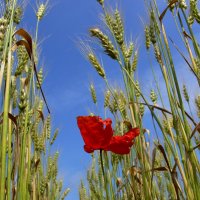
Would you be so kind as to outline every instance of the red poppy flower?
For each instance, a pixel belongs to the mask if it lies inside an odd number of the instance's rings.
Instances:
[[[112,151],[113,153],[122,154],[128,154],[130,151],[130,149],[133,144],[133,139],[139,135],[139,128],[136,128],[132,129],[126,133],[122,136],[113,136],[113,130],[111,125],[112,123],[111,119],[102,120],[100,117],[96,116],[78,116],[77,119],[78,126],[79,128],[84,141],[85,142],[84,149],[86,152],[91,153],[95,150],[101,150]]]
[[[133,144],[133,139],[138,136],[140,132],[139,129],[140,128],[135,128],[133,129],[132,129],[126,133],[122,136],[113,136],[109,144],[106,149],[107,150],[111,151],[117,154],[128,154],[130,151],[130,149]]]

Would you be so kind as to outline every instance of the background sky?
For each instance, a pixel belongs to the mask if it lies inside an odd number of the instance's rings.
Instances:
[[[48,13],[42,20],[39,26],[39,40],[41,52],[39,65],[44,67],[45,80],[43,86],[51,111],[52,117],[53,131],[58,127],[60,131],[52,152],[57,149],[60,153],[59,162],[59,176],[64,182],[64,187],[69,187],[71,191],[66,199],[73,200],[79,199],[78,194],[78,187],[81,178],[85,178],[86,171],[90,165],[91,156],[83,151],[83,142],[76,124],[76,117],[82,115],[88,115],[89,110],[101,115],[103,109],[101,99],[97,110],[92,104],[89,89],[89,83],[92,81],[98,91],[97,97],[102,96],[105,86],[103,82],[96,72],[85,59],[81,53],[78,43],[79,38],[86,38],[88,33],[88,29],[98,25],[102,26],[102,22],[99,18],[101,12],[101,8],[95,0],[62,0],[56,1],[50,0],[49,5]],[[155,85],[150,74],[149,60],[144,50],[144,38],[143,27],[148,21],[143,1],[137,0],[105,0],[113,9],[117,6],[122,13],[125,23],[125,27],[127,40],[132,39],[140,53],[139,64],[139,69],[137,72],[137,76],[141,84],[142,89],[146,95],[149,95],[150,91]],[[37,7],[35,1],[31,0],[27,6],[22,27],[26,29],[32,34],[34,34],[36,23],[36,19],[34,11]],[[103,63],[109,79],[115,85],[122,86],[120,72],[115,63],[105,60]],[[181,68],[182,62],[179,62],[180,58],[177,57],[177,65],[181,67],[178,69],[181,73],[185,74],[185,68]],[[148,114],[144,121],[148,129],[152,128]],[[197,88],[196,83],[190,83],[188,87]],[[186,82],[191,78],[182,78],[181,82]],[[161,7],[164,8],[163,1],[159,1]],[[171,29],[171,22],[167,24]],[[102,53],[97,48],[97,53]],[[162,86],[162,79],[159,84]]]

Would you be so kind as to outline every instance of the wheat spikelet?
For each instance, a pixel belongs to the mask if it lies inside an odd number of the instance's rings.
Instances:
[[[65,190],[62,195],[61,198],[61,200],[64,200],[70,191],[70,188],[69,188],[65,189]],[[84,198],[84,200],[85,200],[85,199]]]
[[[149,28],[150,39],[153,45],[154,44],[156,43],[156,38],[154,28],[155,27],[151,24]]]
[[[46,121],[47,135],[47,139],[50,139],[51,131],[51,117],[49,114]]]
[[[185,0],[180,0],[179,3],[179,7],[183,9],[187,9],[187,5]]]
[[[157,95],[153,89],[151,89],[150,98],[154,105],[158,104],[157,103],[157,97],[158,99]]]
[[[146,49],[149,49],[151,44],[151,40],[149,28],[147,25],[145,28],[145,39]]]
[[[138,53],[139,52],[135,51],[132,64],[131,65],[131,71],[134,72],[136,71],[138,60]]]
[[[107,90],[104,95],[104,108],[108,107],[109,106],[110,98],[111,94],[109,90]]]
[[[17,24],[19,24],[22,18],[23,12],[23,11],[22,7],[17,7],[14,12],[13,21]]]
[[[117,23],[113,23],[113,31],[116,39],[119,45],[122,45],[124,41],[124,27],[122,19],[118,10],[116,8],[115,15],[115,22]]]
[[[194,22],[194,16],[193,15],[189,15],[187,19],[189,25],[192,25]]]
[[[42,85],[43,79],[43,68],[40,68],[39,72],[38,73],[38,78],[39,84],[37,81],[36,85],[39,90],[41,85]]]
[[[90,91],[93,102],[95,105],[97,102],[97,100],[95,88],[93,83],[91,83],[90,86]]]
[[[42,178],[41,176],[40,185],[40,189],[39,187],[40,191],[40,195],[44,196],[43,195],[47,184],[47,180],[45,176],[43,176]]]
[[[108,106],[111,113],[116,113],[118,109],[118,105],[116,100],[113,98],[112,98],[109,104],[109,106]]]
[[[187,102],[189,102],[189,97],[186,86],[187,85],[183,85],[183,94],[186,101]]]
[[[145,106],[142,104],[139,105],[139,111],[142,118],[144,115],[145,110]]]
[[[18,94],[18,90],[16,88],[13,94],[13,108],[16,108],[17,106],[17,102]]]
[[[96,57],[93,53],[89,53],[88,55],[88,59],[93,66],[101,77],[105,79],[106,76],[104,70],[100,64]]]
[[[87,198],[87,193],[86,189],[82,180],[81,179],[81,183],[79,189],[79,194],[80,200],[89,200],[88,196]]]
[[[154,51],[155,57],[158,63],[161,64],[162,64],[162,60],[159,48],[155,43],[154,47]]]
[[[25,109],[27,105],[27,97],[26,93],[24,89],[22,89],[20,95],[20,101],[18,105],[18,107],[21,113],[22,112],[25,110]]]
[[[107,54],[108,55],[113,59],[117,60],[119,55],[118,56],[118,52],[115,49],[112,43],[109,39],[108,36],[107,36],[100,31],[100,29],[96,28],[92,28],[94,29],[90,29],[91,36],[94,37],[98,38],[100,41],[104,49]]]
[[[55,141],[59,132],[59,130],[57,128],[56,131],[55,131],[52,139],[50,143],[51,146]]]
[[[134,46],[133,42],[130,42],[128,49],[125,51],[125,56],[127,59],[131,58],[132,54],[133,54]]]
[[[47,5],[42,3],[38,6],[38,9],[36,13],[36,15],[39,22],[43,17],[45,14],[47,7]]]
[[[164,119],[162,124],[163,124],[164,129],[166,133],[170,135],[171,134],[171,130],[173,127],[173,118],[167,118],[169,119]]]
[[[136,81],[135,83],[136,91],[135,89],[135,94],[138,99],[140,98],[141,91],[140,86],[138,81]]]
[[[0,20],[0,62],[2,58],[1,55],[3,51],[4,45],[5,34],[7,29],[8,24],[8,20],[4,17],[1,17]]]

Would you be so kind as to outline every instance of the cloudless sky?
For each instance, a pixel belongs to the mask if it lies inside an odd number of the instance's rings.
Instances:
[[[44,70],[45,78],[43,86],[45,93],[51,109],[53,129],[59,128],[59,134],[54,146],[53,151],[57,149],[60,153],[59,162],[59,178],[63,179],[64,183],[64,187],[70,187],[71,191],[66,199],[73,200],[78,200],[78,188],[81,178],[85,178],[88,167],[90,166],[91,156],[83,151],[83,142],[76,124],[76,117],[80,115],[88,115],[90,110],[96,112],[102,113],[103,109],[101,104],[97,110],[92,104],[89,89],[89,83],[93,81],[98,91],[98,97],[102,95],[105,86],[103,82],[96,72],[85,59],[81,53],[78,43],[79,38],[86,38],[89,28],[99,25],[103,26],[99,16],[101,12],[101,8],[96,0],[62,0],[56,1],[50,0],[48,12],[39,25],[39,39],[41,51],[40,60],[40,65],[44,66]],[[137,74],[146,95],[153,86],[152,79],[149,75],[150,69],[147,58],[143,55],[144,47],[142,43],[144,43],[143,24],[149,23],[144,6],[144,2],[139,0],[105,0],[113,9],[117,6],[122,13],[125,23],[125,27],[127,39],[132,39],[141,53],[140,58],[143,56],[143,60],[139,60],[139,64],[141,69]],[[25,19],[22,26],[27,29],[32,34],[34,34],[36,19],[33,8],[36,9],[36,2],[32,0],[28,3],[25,15]],[[105,70],[109,75],[109,79],[115,86],[117,82],[122,85],[119,73],[119,69],[113,63],[106,60],[104,64]],[[101,50],[97,50],[97,53],[101,54]]]

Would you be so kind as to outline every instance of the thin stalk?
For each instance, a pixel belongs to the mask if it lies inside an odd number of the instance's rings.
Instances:
[[[197,73],[196,72],[197,67],[193,56],[192,51],[189,44],[188,40],[185,36],[184,39],[184,43],[186,47],[190,57],[192,64],[193,68],[192,71],[196,77],[199,85],[200,85],[200,81]],[[178,17],[180,25],[181,25],[182,30],[183,34],[185,31],[181,17],[179,11],[178,13]]]
[[[105,175],[104,168],[102,154],[102,150],[100,150],[100,155],[101,167],[103,175],[104,177]]]
[[[28,155],[27,168],[28,169],[27,176],[27,181],[30,180],[31,174],[30,170],[31,168],[31,134],[29,131],[28,136],[28,140],[27,155],[28,153],[27,157]],[[28,192],[26,194],[26,199],[30,199],[30,196]],[[26,188],[27,186],[26,191],[28,191],[28,184],[27,183]]]
[[[12,46],[12,42],[13,24],[13,18],[15,6],[17,2],[17,0],[13,0],[11,15],[8,32],[8,39],[5,46],[7,49],[7,44],[8,46],[8,58],[7,71],[6,84],[4,102],[4,106],[3,123],[2,142],[1,146],[2,144],[1,150],[2,148],[1,155],[1,164],[0,177],[1,175],[0,184],[0,200],[4,200],[5,190],[5,185],[6,167],[6,142],[7,132],[9,131],[8,126],[8,116],[10,100],[10,89],[11,73],[11,69],[12,65],[11,61],[12,57],[12,49],[11,51]],[[4,57],[4,59],[3,63],[5,64],[5,58],[7,57]],[[4,51],[4,52],[6,56],[6,51]]]
[[[162,46],[162,50],[163,49],[166,51],[167,55],[166,60],[168,60],[168,64],[169,64],[168,68],[170,75],[169,73],[169,77],[171,81],[171,83],[168,87],[171,85],[173,90],[174,94],[177,94],[177,99],[179,103],[181,112],[183,114],[180,116],[179,112],[173,102],[172,103],[173,98],[171,98],[170,103],[170,104],[172,108],[172,112],[174,112],[176,110],[179,117],[181,120],[181,116],[182,116],[184,123],[184,130],[183,132],[184,138],[188,138],[187,137],[190,131],[188,127],[188,125],[185,114],[184,107],[181,95],[179,86],[178,81],[175,70],[171,54],[168,42],[167,37],[163,23],[161,21],[161,27],[165,46],[162,45],[162,40],[160,38],[160,43]],[[155,7],[157,8],[157,6],[155,0],[154,1]],[[159,14],[158,8],[157,10],[158,16]],[[186,144],[188,140],[185,140]],[[171,78],[172,78],[173,78],[172,81]],[[187,147],[188,149],[188,144]],[[175,116],[174,114],[173,116]]]
[[[189,31],[190,33],[191,38],[192,36],[192,40],[196,54],[197,54],[198,58],[200,58],[200,52],[198,42],[197,42],[192,29],[190,25],[188,23],[186,15],[183,9],[181,8],[182,13],[184,17],[186,23]]]
[[[191,117],[194,118],[190,104],[190,102],[188,102],[188,105]]]
[[[25,199],[26,195],[26,191],[27,175],[26,171],[27,167],[26,160],[27,155],[26,150],[27,138],[28,130],[27,132],[28,114],[29,106],[27,106],[25,116],[25,123],[23,131],[22,141],[22,145],[21,160],[21,168],[20,172],[21,172],[19,179],[20,178],[21,193],[20,196],[22,199]]]
[[[183,170],[179,160],[178,157],[176,157],[174,158],[177,165],[181,174],[181,176],[182,176],[185,187],[187,190],[186,191],[188,195],[189,198],[187,199],[194,199],[193,196],[192,191],[191,193],[191,188],[189,187],[188,182],[185,176],[185,174]]]
[[[6,85],[4,103],[3,124],[2,141],[2,146],[1,165],[1,176],[0,195],[0,200],[2,200],[4,199],[5,191],[5,184],[6,168],[7,164],[6,163],[6,140],[8,129],[8,116],[10,101],[10,90],[11,72],[11,62],[12,52],[11,48],[12,42],[13,22],[13,17],[16,1],[14,0],[13,3],[12,7],[12,11],[9,30],[8,35],[9,33],[9,42],[8,59],[7,70]]]
[[[174,79],[177,92],[180,106],[183,119],[184,123],[183,125],[184,127],[182,130],[183,136],[186,143],[185,144],[187,145],[185,145],[187,149],[187,151],[190,146],[190,141],[189,139],[189,144],[187,144],[188,139],[190,132],[189,125],[188,127],[188,122],[187,122],[184,110],[184,106],[181,95],[179,86],[175,70],[174,66],[171,59],[170,60],[171,66],[173,77]],[[163,25],[163,29],[164,39],[167,46],[168,46],[167,38],[166,35],[165,30]],[[191,163],[193,167],[193,169],[195,168],[194,161],[190,158]],[[168,52],[170,53],[169,51],[169,47],[167,47]],[[193,177],[196,179],[196,176]],[[169,58],[171,58],[170,55]],[[187,189],[189,189],[188,187]]]
[[[182,116],[183,120],[183,124],[180,124],[184,126],[184,128],[182,128],[182,131],[185,143],[186,149],[188,149],[189,145],[187,144],[188,142],[187,137],[190,131],[187,120],[186,119],[184,108],[180,91],[177,78],[172,59],[170,52],[169,46],[168,43],[167,38],[163,24],[161,24],[162,28],[163,38],[164,36],[165,47],[167,51],[167,57],[169,60],[170,68],[169,68],[171,72],[170,77],[172,76],[173,78],[173,82],[176,89],[176,92],[178,96],[179,103],[181,110],[181,114],[182,114],[180,117],[180,113],[179,116],[180,120]],[[190,192],[190,190],[188,186],[187,187],[186,178],[185,180],[183,176],[183,178],[185,187],[187,192]],[[180,145],[179,144],[180,150],[182,150]],[[157,7],[156,4],[157,3],[155,3],[155,7]],[[174,108],[175,109],[178,111],[175,106]],[[182,172],[182,176],[184,175]],[[187,169],[188,168],[184,169],[187,170]],[[155,0],[153,1],[155,2]],[[180,165],[179,166],[180,168]]]
[[[100,151],[100,159],[102,171],[104,179],[104,185],[106,192],[106,200],[109,200],[109,193],[107,187],[107,175],[105,174],[103,161],[102,148]]]
[[[35,44],[37,44],[38,37],[39,23],[40,22],[38,18],[36,24],[35,38]]]
[[[11,120],[9,120],[8,129],[8,164],[7,179],[7,196],[8,200],[12,199],[11,198],[11,185],[12,187],[11,179],[12,163],[12,154],[11,150],[12,151],[11,147],[12,141],[12,125]],[[10,107],[10,114],[11,112],[11,105]]]
[[[163,133],[165,133],[164,129],[163,129],[162,125],[154,112],[151,106],[149,106],[148,102],[142,93],[138,90],[138,91],[140,94],[145,103],[148,107],[150,111],[152,114],[152,115],[156,121],[159,127]],[[178,151],[176,150],[175,152],[174,149],[172,147],[171,143],[168,139],[166,135],[164,134],[164,136],[173,154],[174,155],[178,155]],[[133,86],[137,89],[136,85],[135,85],[134,81],[131,81]],[[124,70],[127,74],[128,76],[128,73],[125,68]]]
[[[123,72],[126,82],[126,92],[128,96],[129,102],[135,102],[135,88],[130,86],[132,85],[131,81],[134,82],[133,77],[131,77],[128,71],[124,72],[125,71],[122,69],[126,69],[120,61],[119,62],[120,66]],[[138,110],[135,103],[131,103],[133,104],[130,104],[130,113],[132,121],[132,124],[136,126],[138,125],[141,126],[141,122],[139,119],[137,110]],[[147,165],[146,158],[143,150],[142,141],[142,137],[139,137],[139,145],[135,145],[138,147],[138,152],[142,153],[141,154],[141,159],[140,163],[142,168],[142,172],[147,170],[148,169],[146,165]],[[144,194],[146,199],[149,199],[150,197],[150,193],[148,192],[147,191],[149,191],[146,182],[147,184],[147,179],[148,177],[146,173],[142,173],[143,183],[144,183],[143,186],[144,191],[146,191],[145,193]],[[136,100],[137,102],[137,97]],[[128,77],[127,75],[128,73]]]
[[[184,127],[187,135],[187,137],[190,131],[188,128],[188,123],[186,119],[184,108],[184,105],[182,99],[180,90],[179,86],[178,81],[175,70],[172,59],[171,58],[171,54],[169,57],[170,59],[172,72],[175,84],[178,97],[179,101],[182,114],[185,127],[184,125]],[[170,53],[169,48],[167,40],[167,37],[165,31],[164,26],[162,26],[163,28],[164,39],[167,46],[167,50],[170,55]]]
[[[152,65],[152,62],[150,62],[150,65],[154,79],[154,80],[156,84],[156,88],[158,92],[159,97],[160,97],[161,102],[163,109],[165,107],[164,104],[162,96],[158,85],[158,81],[156,77],[155,72]]]

